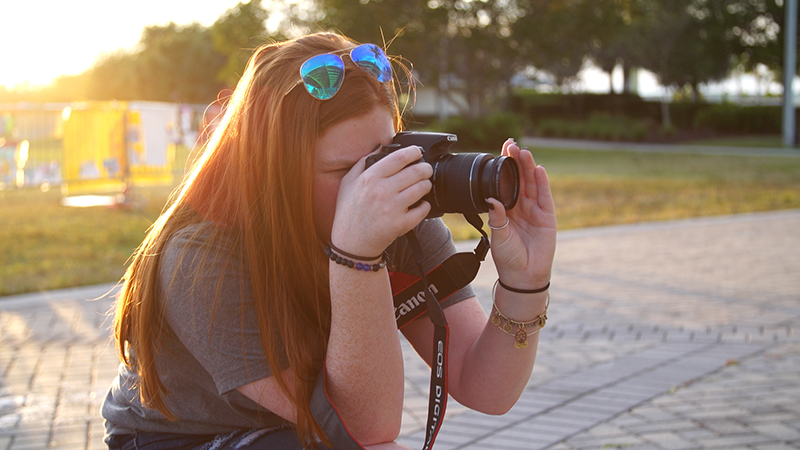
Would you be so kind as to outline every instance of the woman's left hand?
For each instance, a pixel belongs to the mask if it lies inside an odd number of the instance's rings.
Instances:
[[[486,199],[494,207],[489,212],[489,224],[494,227],[502,227],[508,218],[509,224],[506,228],[492,230],[491,243],[491,252],[500,278],[505,284],[520,289],[537,289],[546,285],[550,279],[556,244],[556,223],[555,208],[547,174],[543,166],[537,166],[530,151],[521,148],[510,138],[503,144],[502,155],[511,157],[518,163],[520,171],[520,189],[518,201],[513,209],[506,211],[502,203],[495,199]]]

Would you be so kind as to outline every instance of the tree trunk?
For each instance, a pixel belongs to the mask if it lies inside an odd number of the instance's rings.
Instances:
[[[662,100],[661,108],[662,114],[662,127],[664,130],[668,130],[672,128],[672,125],[670,115],[669,101],[665,94],[665,96]]]

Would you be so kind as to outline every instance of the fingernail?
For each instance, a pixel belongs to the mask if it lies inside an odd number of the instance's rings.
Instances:
[[[494,210],[494,205],[487,200],[489,199],[485,199],[486,202],[488,206],[489,210]]]

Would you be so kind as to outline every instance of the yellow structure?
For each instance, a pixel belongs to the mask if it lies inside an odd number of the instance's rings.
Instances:
[[[205,122],[205,106],[149,102],[86,102],[67,104],[28,104],[0,105],[0,189],[37,186],[61,186],[64,194],[121,192],[127,184],[174,184],[184,175],[190,153],[195,146],[201,128]],[[29,142],[28,160],[22,169],[18,167],[19,144]]]

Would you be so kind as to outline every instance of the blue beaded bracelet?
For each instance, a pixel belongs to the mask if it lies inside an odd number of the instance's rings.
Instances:
[[[376,272],[378,271],[387,265],[386,257],[385,253],[380,256],[382,258],[380,262],[375,264],[361,263],[357,263],[353,261],[336,254],[329,244],[324,247],[324,254],[332,261],[340,265],[358,270],[367,271],[372,271]]]

